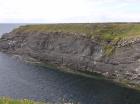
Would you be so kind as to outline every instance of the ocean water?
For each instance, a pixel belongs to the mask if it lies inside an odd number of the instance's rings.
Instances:
[[[2,36],[2,34],[7,33],[11,31],[15,28],[16,28],[22,25],[26,25],[24,24],[1,24],[0,22],[0,36]]]

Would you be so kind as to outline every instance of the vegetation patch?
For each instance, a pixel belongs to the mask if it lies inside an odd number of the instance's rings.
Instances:
[[[103,41],[114,40],[115,38],[119,38],[126,39],[138,36],[140,36],[140,24],[138,23],[73,23],[69,24],[38,24],[22,26],[14,30],[16,32],[56,32],[75,33],[79,33],[79,35],[84,35],[90,38],[96,38],[98,36]]]
[[[5,97],[1,97],[3,98],[0,98],[0,104],[44,104],[46,103],[34,102],[35,101],[25,99],[21,100],[16,100],[9,98]],[[49,104],[49,103],[48,102],[48,104]]]
[[[21,100],[17,100],[6,97],[2,97],[1,99],[0,97],[0,104],[80,104],[77,102],[75,103],[71,102],[67,102],[63,101],[55,103],[49,102],[44,103],[40,102],[36,102],[31,100],[25,99]]]

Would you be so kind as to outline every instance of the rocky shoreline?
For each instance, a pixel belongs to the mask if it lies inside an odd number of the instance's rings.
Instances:
[[[38,60],[34,58],[27,56],[29,57],[25,56],[17,55],[12,54],[12,58],[15,60],[23,62],[27,64],[31,64],[39,66],[46,68],[50,68],[54,70],[58,70],[64,72],[73,74],[82,76],[91,78],[99,80],[104,80],[114,83],[123,87],[131,88],[136,90],[140,91],[140,87],[139,84],[135,83],[133,83],[129,82],[133,79],[128,80],[126,79],[119,79],[120,78],[122,78],[122,76],[119,76],[119,72],[118,75],[118,79],[116,79],[117,78],[113,77],[113,74],[110,78],[106,73],[104,74],[105,73],[101,73],[97,71],[90,72],[88,71],[75,70],[71,70],[71,69],[63,65],[51,64],[45,63]],[[125,76],[124,74],[123,78],[124,76]]]

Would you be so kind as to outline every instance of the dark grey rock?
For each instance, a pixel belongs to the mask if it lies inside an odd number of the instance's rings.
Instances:
[[[117,79],[121,80],[119,79],[131,80],[132,82],[140,84],[140,80],[139,82],[140,76],[140,39],[136,39],[129,41],[127,41],[119,42],[117,47],[114,53],[110,56],[108,56],[104,57],[104,46],[101,44],[96,40],[90,39],[83,36],[76,35],[75,33],[50,32],[46,33],[33,32],[23,33],[18,33],[10,32],[12,33],[6,34],[1,38],[0,45],[0,50],[5,52],[17,54],[24,55],[31,57],[43,62],[53,64],[60,66],[64,66],[74,70],[79,70],[83,71],[96,72],[100,73],[105,76],[110,78]]]

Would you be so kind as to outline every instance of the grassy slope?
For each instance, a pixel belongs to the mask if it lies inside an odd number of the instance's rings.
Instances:
[[[88,37],[90,38],[94,38],[98,36],[100,39],[105,40],[114,40],[119,38],[124,39],[132,38],[138,36],[140,36],[140,24],[138,23],[108,23],[92,24],[84,23],[82,24],[45,24],[31,25],[23,26],[18,29],[17,29],[14,31],[27,32],[37,31],[42,32],[63,32],[68,33],[66,32],[79,33],[84,34]]]

